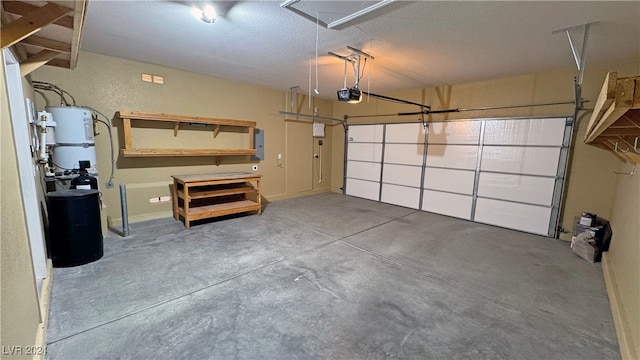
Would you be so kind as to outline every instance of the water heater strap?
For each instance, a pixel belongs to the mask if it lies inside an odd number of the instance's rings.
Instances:
[[[95,146],[95,144],[93,143],[58,143],[54,146],[59,147],[63,146],[74,147],[81,147],[85,148]]]

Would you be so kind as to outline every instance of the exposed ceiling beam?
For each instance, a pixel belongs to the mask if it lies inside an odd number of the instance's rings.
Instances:
[[[71,55],[68,69],[69,68],[73,70],[76,66],[79,53],[85,18],[86,17],[87,5],[88,0],[76,0],[74,3],[74,29],[71,42]]]
[[[73,10],[51,3],[38,8],[5,26],[2,27],[1,49],[10,46],[35,33],[45,26],[50,24],[68,14]]]
[[[30,73],[49,62],[50,61],[60,54],[59,52],[47,50],[43,50],[39,52],[30,56],[24,61],[20,63],[20,67],[21,75],[25,76]]]
[[[15,1],[3,1],[2,4],[5,11],[9,13],[22,16],[26,15],[39,8],[38,6],[30,4],[25,2]],[[53,22],[55,24],[66,28],[73,29],[74,24],[74,20],[73,16],[65,16]]]
[[[50,66],[54,66],[63,68],[68,69],[70,68],[70,63],[68,60],[58,59],[60,58],[55,58],[46,63],[46,65]]]
[[[38,47],[43,49],[55,51],[63,53],[71,53],[71,44],[66,43],[64,42],[46,38],[34,35],[31,36],[21,41],[21,43]]]

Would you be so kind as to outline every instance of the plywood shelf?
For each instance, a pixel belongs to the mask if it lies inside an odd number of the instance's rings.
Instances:
[[[120,152],[123,157],[155,157],[178,156],[229,156],[238,155],[245,156],[256,155],[256,149],[254,149],[254,135],[256,122],[250,121],[214,118],[158,113],[154,113],[125,110],[120,110],[119,115],[123,122],[123,127],[124,147]],[[231,149],[205,148],[203,149],[177,149],[155,148],[134,148],[131,129],[133,121],[162,122],[166,122],[173,123],[173,130],[174,136],[178,136],[181,123],[211,125],[213,130],[212,133],[215,139],[223,127],[235,127],[246,128],[249,139],[249,148]]]
[[[640,76],[619,78],[616,72],[608,72],[588,125],[584,140],[587,143],[610,151],[623,161],[629,161],[635,163],[640,163],[640,141],[635,140],[640,137]]]
[[[239,200],[241,201],[236,201],[198,207],[189,209],[189,217],[190,221],[222,216],[244,212],[257,211],[261,205],[251,200]],[[184,215],[184,210],[181,210],[181,215]]]
[[[121,154],[126,157],[153,157],[176,156],[220,156],[243,155],[256,155],[256,149],[160,149],[154,148],[140,149],[134,148],[136,149],[121,149]]]
[[[219,189],[213,190],[201,190],[197,188],[193,188],[189,190],[189,199],[196,199],[218,197],[225,196],[241,194],[246,194],[254,191],[253,186],[244,184],[239,184],[239,186],[234,186],[226,188],[223,187]],[[178,190],[178,197],[186,198],[184,191]]]

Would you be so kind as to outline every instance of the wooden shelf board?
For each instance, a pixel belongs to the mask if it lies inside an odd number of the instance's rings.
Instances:
[[[189,221],[213,217],[239,213],[252,211],[256,211],[260,209],[260,204],[250,200],[240,200],[242,201],[237,201],[191,208],[189,210]],[[181,214],[184,214],[184,211],[181,207]]]
[[[638,141],[640,134],[640,76],[622,78],[618,78],[616,72],[609,72],[606,78],[586,130],[584,142],[611,151],[616,157],[625,162],[640,163],[640,155],[633,150]]]
[[[255,190],[253,186],[245,185],[233,188],[216,190],[209,190],[209,191],[192,188],[189,191],[189,199],[197,199],[215,197],[232,195],[249,193]],[[180,190],[178,192],[178,196],[184,199],[185,198],[184,191]]]
[[[125,157],[151,157],[174,156],[219,156],[242,155],[256,155],[256,149],[166,149],[144,148],[139,148],[137,149],[121,149],[121,154]]]
[[[248,172],[228,172],[224,173],[197,174],[171,175],[174,179],[182,183],[189,183],[192,190],[194,186],[217,185],[220,184],[237,183],[241,180],[250,181],[256,181],[261,179],[262,175]]]
[[[618,78],[616,72],[609,72],[606,78],[590,120],[588,124],[584,139],[585,143],[590,143],[595,141],[608,128],[616,125],[619,119],[633,119],[637,117],[634,109],[640,108],[640,76],[636,77]],[[631,114],[626,114],[631,110]]]
[[[203,117],[158,113],[152,113],[136,111],[120,110],[120,118],[126,118],[134,120],[144,120],[155,121],[195,123],[215,125],[223,125],[245,127],[256,127],[256,122],[250,121],[240,120],[224,119]]]

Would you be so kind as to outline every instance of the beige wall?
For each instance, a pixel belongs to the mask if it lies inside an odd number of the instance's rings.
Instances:
[[[633,176],[618,175],[613,205],[611,211],[611,224],[613,231],[613,236],[609,252],[605,255],[606,268],[610,273],[608,285],[612,306],[617,307],[619,312],[614,311],[614,316],[619,315],[616,323],[624,359],[640,359],[640,219],[640,177],[637,173]],[[620,164],[619,172],[627,172],[631,171],[631,165]]]
[[[128,207],[130,222],[170,215],[171,203],[149,204],[149,198],[169,195],[170,175],[177,174],[240,171],[251,171],[252,164],[257,164],[263,177],[263,195],[269,200],[329,190],[331,163],[325,160],[323,175],[327,180],[319,183],[315,174],[317,167],[313,165],[313,173],[298,173],[296,168],[288,169],[286,154],[313,147],[310,122],[308,136],[286,140],[286,123],[279,111],[289,109],[288,89],[280,91],[153,65],[85,52],[81,52],[75,71],[45,66],[33,72],[33,79],[54,83],[74,96],[78,106],[89,106],[111,118],[120,109],[254,121],[265,133],[265,160],[258,162],[245,157],[224,157],[218,167],[212,157],[124,158],[118,155],[113,190],[104,188],[110,169],[108,134],[105,126],[99,125],[100,135],[96,136],[97,156],[101,187],[108,217],[117,222],[121,219],[118,183],[127,184]],[[183,125],[176,138],[169,127],[161,130],[147,128],[134,130],[134,147],[191,148],[235,148],[248,146],[248,135],[221,131],[215,140],[210,131],[188,130],[189,126]],[[306,95],[298,95],[298,111],[310,114],[316,106],[321,114],[332,114],[332,101],[314,99],[310,110]],[[287,181],[298,181],[303,176],[312,186],[311,191],[291,193],[287,191]],[[119,119],[114,119],[113,123],[116,152],[122,145],[122,127]],[[141,73],[164,76],[164,85],[142,82]],[[331,132],[327,133],[324,149],[326,160],[331,157]],[[59,99],[50,92],[46,99],[50,105],[58,105]],[[38,96],[36,103],[39,110],[45,106],[45,98]],[[277,154],[282,154],[282,160],[277,160]]]
[[[3,69],[1,73],[2,94],[0,105],[2,121],[0,125],[1,146],[0,179],[0,285],[1,346],[8,352],[11,346],[33,346],[36,342],[36,335],[40,320],[37,294],[31,258],[23,204],[20,189],[20,182],[8,101],[7,97],[6,76]],[[12,358],[31,358],[25,356]]]

